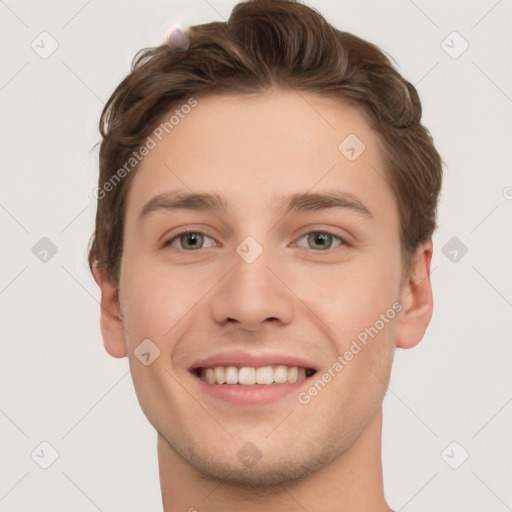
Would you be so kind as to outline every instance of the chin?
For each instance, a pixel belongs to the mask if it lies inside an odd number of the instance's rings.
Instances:
[[[198,450],[198,446],[182,445],[178,449],[171,444],[188,465],[205,478],[221,482],[234,486],[252,488],[256,487],[264,489],[300,481],[309,476],[329,463],[336,457],[335,450],[329,446],[324,446],[322,450],[316,453],[311,453],[310,447],[304,447],[304,451],[296,450],[294,454],[284,453],[278,453],[274,449],[270,458],[262,452],[260,458],[251,462],[245,463],[236,455],[231,455],[219,453],[207,453],[207,450]]]

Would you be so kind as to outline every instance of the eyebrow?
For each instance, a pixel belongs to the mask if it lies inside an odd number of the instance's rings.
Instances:
[[[368,218],[373,218],[372,213],[358,198],[351,194],[344,192],[315,192],[295,193],[284,197],[275,203],[275,212],[285,215],[293,212],[310,211],[317,211],[332,208],[341,208],[359,213]],[[210,211],[214,213],[220,213],[228,211],[228,203],[225,197],[217,193],[191,193],[169,192],[157,195],[148,201],[141,210],[138,218],[140,222],[152,212],[161,211],[171,211],[181,209],[185,209],[197,211]]]

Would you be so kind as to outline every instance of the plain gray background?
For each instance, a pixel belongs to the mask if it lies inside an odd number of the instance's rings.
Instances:
[[[95,216],[93,190],[97,182],[97,125],[103,105],[128,70],[136,50],[163,42],[167,28],[176,21],[186,25],[226,19],[236,1],[214,0],[124,2],[108,0],[46,2],[0,0],[0,67],[1,157],[0,222],[2,237],[0,281],[1,348],[0,371],[0,512],[52,511],[121,512],[161,510],[156,451],[156,434],[138,407],[126,360],[112,359],[103,349],[99,328],[99,291],[86,265],[86,251]],[[446,164],[432,275],[435,298],[434,318],[422,343],[412,350],[397,350],[391,383],[384,405],[383,459],[386,495],[393,509],[409,512],[435,511],[502,512],[512,509],[512,378],[510,373],[512,321],[512,177],[510,153],[512,129],[512,2],[508,0],[448,1],[403,0],[309,1],[337,27],[374,42],[394,58],[400,72],[417,86],[423,105],[424,119]],[[58,251],[41,262],[41,245],[46,236]],[[59,456],[47,470],[39,466],[51,461],[51,449],[41,442],[48,442]],[[43,55],[56,42],[59,47],[49,56]]]

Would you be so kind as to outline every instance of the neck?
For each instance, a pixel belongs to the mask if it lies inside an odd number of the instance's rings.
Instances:
[[[362,432],[351,448],[329,464],[304,479],[263,489],[254,489],[239,486],[206,477],[198,473],[184,460],[177,454],[164,437],[159,434],[157,443],[160,479],[164,512],[212,512],[220,510],[224,512],[238,512],[242,504],[244,512],[252,512],[261,511],[263,506],[274,512],[289,512],[297,510],[297,505],[311,512],[329,510],[336,504],[336,512],[361,512],[371,510],[375,512],[392,512],[384,498],[381,455],[382,410],[378,411]]]

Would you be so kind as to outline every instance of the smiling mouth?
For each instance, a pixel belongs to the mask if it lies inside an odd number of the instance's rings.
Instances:
[[[193,368],[192,373],[201,380],[208,384],[253,386],[257,385],[288,384],[296,383],[302,381],[317,372],[313,369],[295,366],[278,365],[257,367],[243,366],[239,367],[235,366],[218,366],[206,368],[206,367]]]

